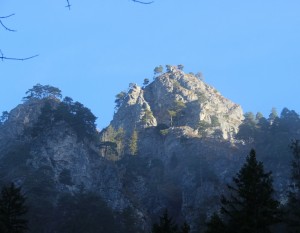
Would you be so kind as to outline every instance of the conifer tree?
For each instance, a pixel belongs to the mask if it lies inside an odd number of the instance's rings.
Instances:
[[[155,76],[162,73],[163,72],[163,68],[162,65],[160,65],[156,67],[155,66],[154,73]]]
[[[210,219],[210,220],[207,224],[207,228],[206,233],[223,233],[227,232],[225,230],[225,226],[222,220],[217,213],[214,213]]]
[[[132,134],[132,136],[130,140],[129,147],[131,156],[132,155],[136,155],[138,151],[138,134],[136,130],[134,130]]]
[[[27,224],[27,220],[23,217],[27,212],[27,208],[25,204],[25,199],[21,192],[21,188],[17,188],[13,183],[9,186],[4,186],[1,191],[0,202],[0,233],[20,233],[24,232],[28,229]]]
[[[150,233],[177,233],[178,228],[176,224],[174,223],[172,218],[168,216],[168,210],[166,209],[163,215],[163,216],[160,217],[160,221],[159,224],[154,224],[152,228],[152,232]]]
[[[271,110],[271,112],[268,119],[270,123],[273,123],[276,118],[278,118],[278,114],[276,108],[273,107]]]
[[[185,221],[183,225],[181,228],[180,233],[190,233],[190,227]]]
[[[143,84],[144,86],[148,85],[150,81],[149,80],[148,78],[145,78]]]
[[[296,233],[300,232],[300,190],[299,192],[300,184],[300,140],[294,140],[291,145],[292,153],[293,151],[292,172],[292,181],[291,190],[289,193],[289,200],[287,206],[287,217],[288,229],[290,233]]]
[[[274,190],[272,184],[271,172],[266,173],[264,170],[263,163],[256,160],[256,154],[254,150],[251,150],[250,154],[246,157],[246,162],[241,169],[233,179],[234,185],[228,185],[228,189],[230,190],[230,196],[228,197],[223,196],[221,200],[222,204],[221,210],[223,214],[228,220],[228,228],[230,232],[249,233],[258,233],[263,232],[265,233],[270,232],[269,227],[279,221],[279,202],[273,199]]]
[[[180,64],[176,67],[180,70],[183,70],[184,68],[185,67],[181,64]]]
[[[273,198],[274,190],[272,184],[271,172],[266,173],[264,170],[263,163],[256,160],[256,154],[254,150],[251,150],[250,154],[246,157],[246,162],[233,179],[233,185],[228,185],[229,193],[228,197],[222,196],[221,201],[222,204],[221,209],[221,220],[218,220],[216,216],[210,223],[213,224],[207,232],[220,232],[216,230],[224,223],[224,229],[222,232],[239,233],[267,233],[271,232],[269,227],[279,222],[280,218],[279,206],[279,202]]]

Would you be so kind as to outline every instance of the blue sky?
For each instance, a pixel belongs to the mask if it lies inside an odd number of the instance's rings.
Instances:
[[[16,13],[15,17],[2,21],[8,26],[18,31],[14,33],[10,33],[0,28],[0,48],[5,56],[23,57],[39,54],[37,58],[22,62],[6,61],[0,62],[0,78],[1,84],[0,111],[10,110],[21,102],[24,93],[36,83],[49,84],[60,88],[65,96],[69,96],[87,106],[98,118],[98,128],[105,127],[112,118],[114,107],[114,98],[117,93],[127,88],[130,82],[141,84],[144,78],[152,79],[154,67],[161,64],[184,64],[186,72],[196,72],[200,71],[204,74],[206,82],[217,88],[224,96],[241,105],[244,111],[262,112],[267,116],[273,106],[280,111],[284,106],[300,112],[299,92],[300,83],[300,0],[254,0],[250,1],[230,0],[157,0],[151,5],[143,5],[134,3],[129,0],[88,0],[84,1],[70,0],[72,7],[71,11],[67,10],[65,0],[41,1],[28,0],[24,1],[0,1],[0,16]]]

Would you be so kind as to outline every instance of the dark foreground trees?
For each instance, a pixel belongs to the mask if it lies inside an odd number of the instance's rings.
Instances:
[[[266,233],[271,232],[270,227],[280,221],[279,202],[273,198],[274,192],[272,184],[271,172],[265,173],[262,162],[257,162],[255,151],[251,150],[250,154],[247,157],[246,162],[233,179],[233,185],[228,185],[229,194],[226,196],[222,196],[221,201],[222,205],[221,207],[220,216],[216,215],[213,216],[208,224],[208,228],[207,233],[220,232],[225,233]]]
[[[28,229],[27,225],[27,221],[25,217],[24,217],[27,212],[27,208],[25,204],[25,199],[21,192],[21,188],[17,188],[13,183],[9,186],[4,186],[1,191],[0,202],[0,233],[20,233],[24,232]]]
[[[190,226],[185,222],[179,230],[177,224],[175,224],[171,216],[170,218],[169,216],[167,208],[164,212],[164,213],[160,218],[160,220],[158,224],[154,224],[152,228],[152,232],[150,233],[189,233],[190,231]]]
[[[299,233],[300,231],[300,190],[299,192],[300,184],[300,140],[294,140],[291,145],[292,153],[293,153],[292,170],[292,180],[291,189],[288,195],[289,198],[288,203],[286,207],[286,212],[285,216],[287,224],[288,230],[291,233]]]

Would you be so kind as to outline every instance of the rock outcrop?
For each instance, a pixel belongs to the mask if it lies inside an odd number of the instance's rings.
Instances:
[[[76,132],[72,126],[63,120],[52,122],[50,126],[46,125],[37,133],[32,134],[37,125],[41,126],[40,119],[45,103],[50,103],[51,111],[56,109],[61,100],[37,99],[33,99],[19,105],[9,113],[9,117],[4,123],[0,125],[0,185],[13,182],[23,187],[23,190],[27,195],[31,208],[35,210],[46,204],[49,205],[48,208],[57,208],[57,204],[61,198],[66,195],[73,196],[82,192],[92,193],[98,195],[108,206],[114,212],[119,213],[129,208],[133,209],[133,215],[139,215],[140,219],[139,221],[140,227],[148,230],[147,217],[137,208],[133,208],[133,204],[123,191],[123,185],[119,171],[115,163],[101,156],[99,150],[99,142],[87,140]],[[46,218],[45,214],[51,214],[46,211],[32,212],[33,218],[37,218],[39,214],[41,219]],[[47,228],[51,232],[55,224],[50,220],[39,228]],[[34,226],[33,232],[37,231]]]
[[[133,85],[122,102],[121,106],[114,115],[114,117],[111,124],[115,129],[122,128],[130,135],[134,129],[141,129],[153,126],[157,126],[157,121],[153,114],[150,106],[144,98],[144,90],[140,87],[136,85]]]
[[[190,74],[187,74],[173,66],[172,70],[157,77],[154,81],[142,89],[138,85],[133,85],[127,96],[115,114],[111,124],[116,129],[121,127],[130,134],[134,128],[141,129],[162,124],[169,126],[188,126],[196,130],[201,130],[200,135],[204,133],[211,135],[218,132],[225,139],[230,139],[238,130],[238,128],[244,118],[242,110],[240,106],[222,96],[217,90]]]

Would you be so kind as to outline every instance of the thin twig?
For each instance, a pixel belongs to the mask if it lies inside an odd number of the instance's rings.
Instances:
[[[71,6],[69,2],[69,0],[65,0],[67,1],[67,6],[66,7],[70,10],[71,10]]]
[[[16,14],[11,14],[7,16],[4,16],[0,17],[0,23],[2,27],[8,31],[12,32],[16,32],[16,30],[14,30],[6,26],[2,21],[2,19],[6,19],[15,15]]]
[[[131,0],[134,2],[142,4],[151,4],[155,1],[145,2],[137,0]]]
[[[12,14],[11,14],[7,16],[0,16],[0,19],[3,19],[8,18],[15,15],[14,13]]]
[[[8,60],[23,61],[31,59],[36,57],[40,55],[35,55],[33,56],[22,58],[8,57],[4,56],[4,55],[0,49],[0,59],[3,60],[1,61]]]

